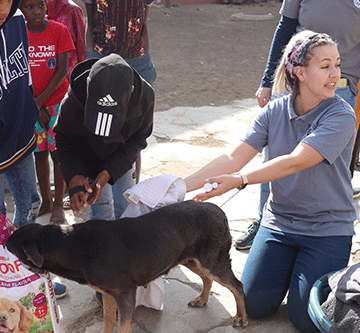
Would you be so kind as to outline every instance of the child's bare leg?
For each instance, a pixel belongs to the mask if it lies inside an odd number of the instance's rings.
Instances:
[[[35,157],[35,163],[37,176],[41,195],[42,199],[42,203],[39,211],[38,216],[48,213],[52,212],[53,206],[52,198],[50,188],[50,166],[48,158],[49,154],[48,150],[44,151],[34,153]]]
[[[52,214],[50,219],[50,223],[57,224],[61,224],[66,222],[64,209],[63,208],[63,197],[65,189],[65,184],[64,179],[59,166],[59,160],[56,151],[50,153],[53,161],[54,167],[54,171],[55,193],[55,200],[53,204],[53,209]]]

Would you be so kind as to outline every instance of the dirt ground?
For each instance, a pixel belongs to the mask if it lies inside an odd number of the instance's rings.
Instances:
[[[266,63],[272,37],[280,17],[279,12],[282,3],[278,1],[270,1],[244,5],[209,4],[174,6],[167,8],[163,5],[152,6],[149,17],[150,53],[157,72],[157,78],[154,84],[156,95],[156,111],[164,111],[177,106],[188,106],[225,105],[234,100],[253,98],[261,80]],[[273,20],[259,21],[232,20],[231,16],[237,13],[266,14],[272,13]]]

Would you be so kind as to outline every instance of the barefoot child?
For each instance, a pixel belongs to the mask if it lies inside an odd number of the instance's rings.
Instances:
[[[58,115],[59,104],[67,91],[68,83],[66,76],[68,72],[69,52],[75,49],[71,36],[67,28],[62,24],[45,18],[46,12],[46,5],[45,0],[22,0],[20,8],[24,15],[27,23],[29,42],[29,59],[34,91],[35,99],[40,111],[40,115],[36,125],[36,130],[38,134],[38,138],[37,147],[35,151],[36,170],[42,199],[42,204],[38,216],[47,213],[52,213],[50,220],[51,223],[60,224],[65,222],[65,215],[63,209],[63,195],[65,188],[64,180],[59,167],[59,163],[57,155],[55,151],[55,142],[53,130],[53,126]],[[49,150],[54,166],[55,194],[55,201],[53,202],[50,189],[50,181]]]

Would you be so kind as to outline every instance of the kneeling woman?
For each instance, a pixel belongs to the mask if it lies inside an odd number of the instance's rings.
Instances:
[[[260,229],[248,256],[242,276],[244,286],[246,307],[249,316],[255,320],[275,314],[288,292],[287,305],[290,320],[302,332],[310,333],[318,331],[307,313],[309,292],[316,279],[325,274],[345,267],[348,263],[354,230],[353,224],[356,214],[352,199],[351,177],[349,169],[355,133],[355,115],[353,109],[340,97],[334,94],[340,77],[340,57],[336,45],[328,35],[304,31],[293,37],[287,46],[276,73],[274,85],[278,92],[289,91],[288,95],[273,101],[264,107],[241,138],[241,142],[230,154],[219,157],[194,174],[186,178],[187,191],[192,191],[201,187],[207,182],[218,182],[218,187],[210,192],[196,195],[193,200],[203,201],[226,192],[234,188],[242,188],[249,184],[271,182],[271,194],[265,207]],[[237,173],[265,147],[269,147],[270,160],[245,174]]]

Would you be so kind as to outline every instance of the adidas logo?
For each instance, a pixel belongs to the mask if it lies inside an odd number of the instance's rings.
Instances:
[[[110,94],[109,94],[104,97],[98,100],[97,103],[98,105],[107,107],[116,106],[118,103],[112,98]]]

